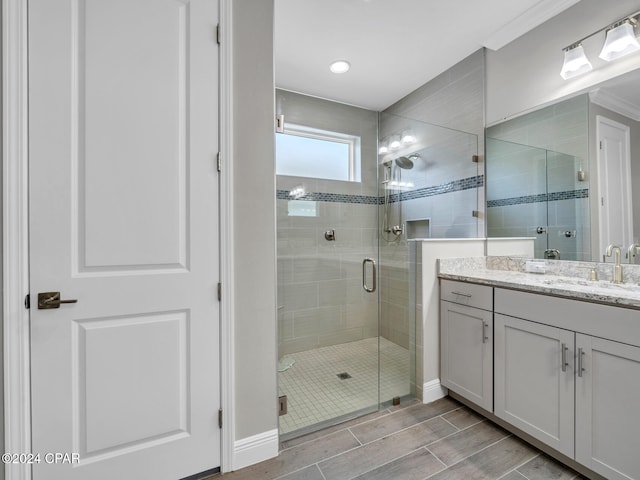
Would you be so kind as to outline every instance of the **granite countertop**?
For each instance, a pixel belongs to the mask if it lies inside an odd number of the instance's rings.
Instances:
[[[530,259],[515,257],[469,257],[471,258],[440,259],[438,263],[438,274],[440,278],[461,281],[567,298],[635,309],[640,309],[640,265],[623,265],[624,283],[616,285],[610,281],[614,265],[600,263],[545,260],[545,274],[524,272],[525,262]],[[596,281],[588,280],[590,271],[595,268],[601,280]]]

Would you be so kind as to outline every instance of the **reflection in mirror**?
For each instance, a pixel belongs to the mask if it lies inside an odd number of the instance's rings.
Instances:
[[[588,213],[588,188],[580,182],[581,160],[577,157],[545,149],[495,139],[487,138],[486,146],[487,158],[491,159],[486,168],[487,182],[487,233],[489,237],[533,237],[535,258],[571,260],[590,259],[589,240],[590,236]]]
[[[640,81],[640,69],[605,82],[582,94],[493,126],[487,129],[486,168],[487,202],[487,236],[505,235],[535,237],[537,258],[560,255],[561,260],[611,261],[604,255],[608,244],[618,244],[626,252],[633,243],[637,244],[640,233],[640,89],[636,88]],[[629,257],[625,261],[637,263],[637,256]],[[615,131],[611,134],[606,128],[611,125]]]

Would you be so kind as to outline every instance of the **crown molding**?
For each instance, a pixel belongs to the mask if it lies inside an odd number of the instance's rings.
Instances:
[[[631,103],[612,93],[602,88],[599,88],[589,92],[589,98],[591,102],[602,107],[636,121],[640,121],[640,105]]]
[[[555,16],[579,2],[581,0],[542,0],[532,7],[490,35],[483,44],[486,48],[494,51],[499,49],[540,25]]]

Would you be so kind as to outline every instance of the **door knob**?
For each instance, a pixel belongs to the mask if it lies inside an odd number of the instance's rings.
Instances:
[[[43,292],[38,294],[38,309],[46,309],[59,308],[60,304],[67,303],[77,303],[78,299],[74,299],[62,300],[60,297],[60,292]]]

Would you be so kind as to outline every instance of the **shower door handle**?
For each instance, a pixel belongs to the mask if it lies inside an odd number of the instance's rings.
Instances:
[[[366,292],[371,293],[376,291],[377,285],[377,276],[376,263],[374,259],[370,258],[365,258],[362,263],[363,288]],[[366,271],[367,271],[366,267],[367,263],[371,263],[372,267],[373,278],[373,282],[372,287],[368,287],[366,277]]]

